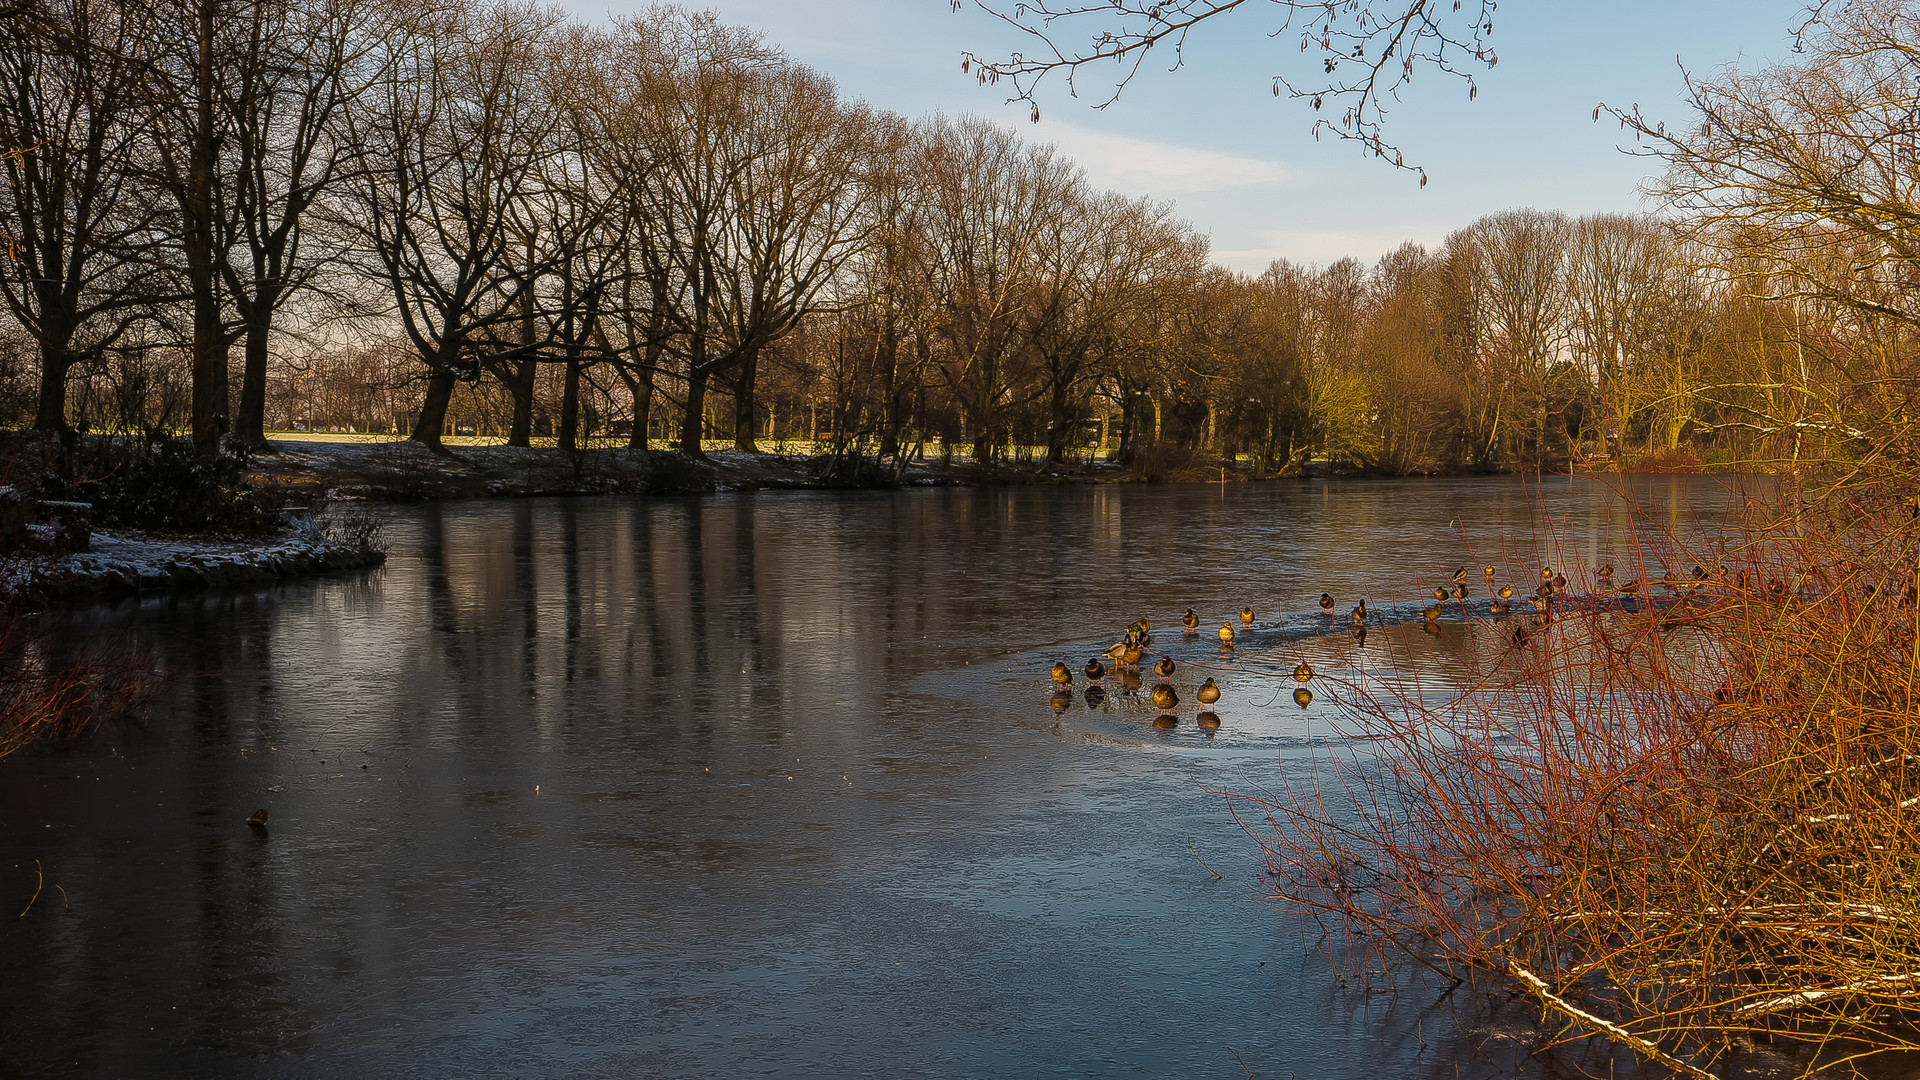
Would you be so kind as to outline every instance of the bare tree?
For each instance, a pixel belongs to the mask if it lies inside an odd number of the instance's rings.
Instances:
[[[1274,16],[1261,31],[1277,41],[1297,42],[1303,71],[1272,75],[1272,93],[1305,102],[1315,114],[1311,131],[1357,141],[1366,152],[1416,173],[1424,187],[1427,175],[1383,135],[1389,103],[1398,100],[1418,70],[1429,69],[1465,82],[1470,99],[1478,94],[1473,72],[1498,63],[1490,43],[1496,0],[1446,4],[1437,0],[1028,0],[1009,6],[997,0],[974,0],[974,5],[1022,33],[1035,44],[1033,53],[1016,52],[1002,60],[985,60],[971,52],[963,53],[963,69],[975,72],[983,85],[1009,80],[1016,100],[1029,102],[1038,121],[1037,89],[1046,77],[1058,73],[1077,97],[1080,70],[1093,65],[1118,66],[1119,75],[1096,107],[1104,108],[1119,96],[1157,46],[1172,70],[1184,64],[1184,47],[1191,32],[1235,14],[1264,9]],[[1086,35],[1082,45],[1067,41],[1074,30]]]
[[[370,0],[252,0],[234,20],[231,56],[225,57],[216,89],[230,135],[231,197],[236,228],[234,250],[223,251],[219,266],[240,326],[244,348],[239,404],[233,419],[233,434],[252,447],[265,446],[264,425],[269,354],[276,313],[310,282],[321,260],[305,242],[309,208],[339,180],[347,151],[338,137],[345,111],[357,101],[372,77],[367,60],[375,42],[392,32],[389,7]]]
[[[79,0],[62,0],[21,8],[0,18],[0,144],[13,150],[1,161],[0,232],[6,233],[10,257],[0,261],[0,298],[35,342],[41,363],[34,426],[44,430],[68,432],[67,391],[70,373],[79,359],[108,348],[155,303],[156,269],[148,255],[154,222],[135,193],[134,167],[145,138],[131,111],[141,69],[130,57],[149,36],[148,26],[133,10]]]
[[[478,350],[489,330],[521,318],[520,296],[543,267],[511,265],[518,233],[514,226],[550,145],[553,118],[532,71],[555,17],[531,9],[503,3],[467,8],[418,8],[405,32],[395,32],[384,44],[384,67],[364,110],[348,110],[356,193],[349,218],[371,260],[367,271],[391,293],[397,318],[424,365],[425,395],[411,438],[437,450],[442,449],[446,411],[458,382],[479,379],[487,354]]]

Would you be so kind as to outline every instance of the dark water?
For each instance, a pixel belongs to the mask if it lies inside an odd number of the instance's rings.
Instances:
[[[1346,636],[1317,636],[1317,595],[1410,602],[1459,564],[1533,567],[1621,557],[1629,521],[1619,501],[1593,481],[1486,481],[721,495],[707,498],[446,503],[394,509],[385,570],[251,593],[180,598],[87,613],[88,628],[150,646],[174,680],[145,726],[105,730],[81,751],[19,755],[0,766],[0,1075],[583,1076],[1556,1076],[1596,1058],[1527,1058],[1539,1038],[1467,992],[1378,994],[1338,984],[1312,930],[1264,897],[1254,847],[1216,791],[1269,785],[1331,737],[1322,705],[1300,711],[1252,668],[1304,658],[1329,671],[1352,657]],[[1219,733],[1150,727],[1156,709],[1120,695],[1055,716],[1045,668],[1056,657],[1078,665],[1143,614],[1174,653],[1224,687]],[[1680,479],[1639,485],[1663,516],[1712,521],[1735,501],[1717,480]],[[1189,604],[1216,626],[1245,603],[1259,616],[1232,662],[1167,630]],[[264,835],[242,822],[258,806],[272,810]]]

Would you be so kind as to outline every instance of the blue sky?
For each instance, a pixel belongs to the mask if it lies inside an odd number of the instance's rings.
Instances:
[[[1089,106],[1109,85],[1090,81],[1077,101],[1057,82],[1041,92],[1042,120],[1033,125],[1023,104],[1005,104],[1006,90],[980,86],[958,66],[962,49],[996,57],[1016,45],[1008,30],[969,5],[956,14],[948,0],[709,0],[704,4],[729,22],[758,29],[796,58],[836,78],[844,93],[909,116],[974,113],[1017,127],[1030,140],[1055,143],[1081,163],[1100,186],[1176,202],[1180,214],[1211,239],[1217,261],[1255,271],[1277,257],[1324,263],[1350,254],[1370,261],[1408,239],[1435,246],[1450,231],[1490,212],[1524,206],[1578,213],[1645,208],[1638,186],[1658,164],[1622,153],[1623,134],[1612,120],[1592,121],[1595,104],[1640,105],[1652,116],[1686,122],[1678,57],[1695,74],[1788,57],[1797,0],[1507,0],[1496,16],[1497,68],[1479,75],[1480,96],[1470,103],[1463,84],[1428,73],[1391,117],[1388,135],[1429,170],[1429,185],[1363,156],[1353,143],[1309,138],[1309,112],[1302,104],[1271,96],[1270,76],[1300,62],[1297,46],[1266,37],[1273,18],[1255,4],[1220,19],[1189,42],[1186,68],[1171,73],[1150,65],[1113,106],[1098,112]],[[622,0],[566,0],[576,15],[589,19],[642,6]]]

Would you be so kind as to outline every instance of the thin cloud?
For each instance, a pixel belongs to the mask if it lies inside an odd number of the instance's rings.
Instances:
[[[1033,132],[1034,141],[1051,142],[1083,167],[1094,184],[1130,195],[1146,195],[1175,200],[1184,195],[1275,185],[1288,181],[1291,173],[1279,163],[1222,152],[1182,146],[1172,143],[1106,133],[1056,121],[1045,121]]]
[[[1370,263],[1393,251],[1409,240],[1434,247],[1438,242],[1433,236],[1421,235],[1432,230],[1415,229],[1411,233],[1398,235],[1341,230],[1263,231],[1267,243],[1259,247],[1212,251],[1214,260],[1235,269],[1258,273],[1276,259],[1325,265],[1349,256]]]

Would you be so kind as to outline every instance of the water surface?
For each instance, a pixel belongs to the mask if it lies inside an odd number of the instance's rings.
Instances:
[[[1301,711],[1255,668],[1305,659],[1330,672],[1356,658],[1346,634],[1321,635],[1320,591],[1406,617],[1454,566],[1493,563],[1517,583],[1540,566],[1623,559],[1634,522],[1596,481],[1480,480],[836,493],[738,493],[705,497],[433,503],[393,509],[385,569],[253,592],[184,596],[86,613],[87,627],[151,647],[172,680],[147,724],[104,730],[83,749],[20,755],[0,766],[0,1074],[242,1076],[1276,1076],[1323,1077],[1551,1075],[1578,1062],[1527,1058],[1532,1028],[1486,1014],[1471,994],[1369,993],[1335,978],[1312,926],[1267,903],[1254,848],[1218,791],[1271,785],[1335,738],[1323,702]],[[1152,728],[1155,709],[1122,694],[1055,715],[1046,668],[1056,657],[1077,666],[1143,615],[1183,663],[1182,692],[1209,673],[1225,688],[1220,731]],[[1721,521],[1737,499],[1715,479],[1641,481],[1659,522]],[[1232,659],[1167,631],[1190,605],[1215,627],[1245,604],[1258,616]],[[1388,628],[1373,643],[1445,674],[1462,625],[1426,644]],[[272,811],[264,834],[242,823],[259,806]]]

